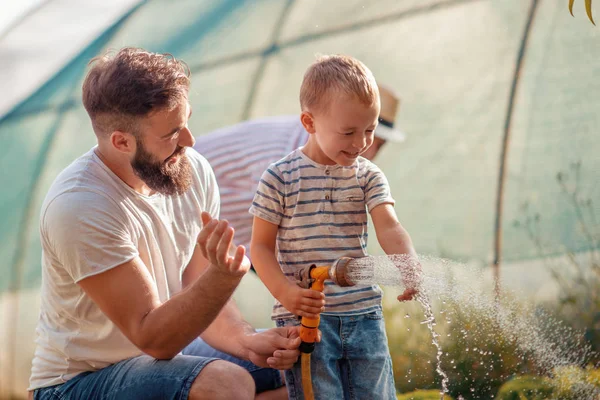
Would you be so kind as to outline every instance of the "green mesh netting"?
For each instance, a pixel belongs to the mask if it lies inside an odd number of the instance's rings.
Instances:
[[[195,111],[191,124],[196,135],[250,117],[298,112],[297,95],[303,71],[317,53],[348,53],[361,59],[373,70],[378,80],[398,90],[403,100],[400,123],[409,136],[406,143],[386,146],[377,161],[387,174],[398,202],[395,210],[411,234],[420,252],[490,262],[493,256],[501,149],[517,61],[532,3],[520,0],[498,2],[486,1],[328,1],[183,1],[171,2],[155,0],[144,3],[97,40],[36,93],[0,121],[0,150],[3,164],[0,225],[1,289],[39,285],[38,212],[46,190],[59,171],[94,144],[94,136],[80,102],[80,89],[87,61],[103,49],[129,45],[172,54],[185,60],[194,72],[190,98]],[[507,171],[504,198],[502,258],[508,260],[540,256],[523,229],[514,228],[513,222],[539,213],[547,253],[588,249],[593,245],[582,231],[577,215],[555,178],[573,162],[582,162],[580,192],[585,198],[598,198],[599,91],[600,51],[597,29],[570,16],[560,1],[538,3],[535,9],[514,102],[506,161]],[[589,219],[590,230],[599,226]]]

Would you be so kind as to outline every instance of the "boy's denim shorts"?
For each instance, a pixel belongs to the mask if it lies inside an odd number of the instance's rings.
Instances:
[[[315,399],[346,399],[382,399],[389,400],[396,399],[394,379],[392,365],[382,312],[378,310],[370,313],[348,316],[320,315],[319,328],[322,334],[321,342],[317,343],[311,355],[311,374]],[[292,369],[284,371],[290,400],[300,400],[304,398],[302,386],[300,357]],[[298,325],[300,321],[296,318],[276,320],[278,326]]]
[[[181,354],[170,360],[158,360],[146,355],[136,357],[122,361],[97,371],[81,373],[63,384],[34,390],[34,400],[83,399],[116,399],[130,400],[141,399],[187,399],[192,384],[202,369],[210,362],[218,359],[232,362],[248,370],[254,379],[256,386],[257,393],[278,388],[284,384],[279,370],[259,367],[248,361],[241,360],[212,348],[200,339],[196,339],[183,350]]]

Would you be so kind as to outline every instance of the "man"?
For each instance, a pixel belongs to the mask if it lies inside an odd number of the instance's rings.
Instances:
[[[296,330],[275,328],[258,333],[244,321],[230,297],[250,265],[243,248],[232,245],[233,229],[224,221],[219,221],[219,193],[213,173],[205,159],[187,148],[195,143],[187,124],[192,112],[188,102],[189,72],[183,63],[168,56],[130,48],[95,59],[83,85],[83,103],[90,118],[99,144],[65,168],[51,186],[42,207],[40,226],[42,249],[42,305],[37,330],[38,335],[30,382],[30,399],[165,399],[247,399],[271,396],[287,397],[278,370],[289,368],[297,360],[299,340]],[[225,354],[213,350],[209,357],[199,336],[212,347],[232,355],[224,362]]]
[[[291,115],[266,118],[248,121],[214,131],[196,138],[196,144],[194,148],[208,160],[215,174],[220,191],[221,201],[221,217],[226,220],[235,228],[237,241],[249,250],[252,228],[253,217],[248,211],[252,203],[262,173],[274,162],[284,157],[307,142],[309,135],[304,128],[298,115]],[[399,110],[400,99],[389,89],[379,84],[381,108],[378,125],[373,144],[363,155],[371,161],[386,142],[402,142],[405,137],[404,133],[394,127],[394,121]]]

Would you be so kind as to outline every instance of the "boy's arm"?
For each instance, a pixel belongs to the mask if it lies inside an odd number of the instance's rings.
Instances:
[[[286,278],[282,271],[276,258],[275,248],[278,226],[272,223],[255,216],[252,229],[251,250],[253,261],[253,265],[260,278],[275,298],[280,301],[287,310],[294,314],[311,318],[316,318],[324,306],[324,294],[314,290],[300,288],[295,284]]]
[[[416,252],[413,246],[410,236],[398,220],[392,204],[388,203],[384,203],[373,208],[371,212],[371,216],[375,229],[377,238],[380,245],[386,254],[407,254],[406,262],[399,266],[402,270],[403,281],[406,288],[403,294],[397,297],[399,301],[411,300],[418,291],[421,269]]]
[[[255,216],[253,220],[252,236],[251,241],[251,252],[253,255],[253,265],[259,277],[274,297],[278,299],[281,297],[281,293],[293,285],[284,275],[281,270],[275,255],[275,248],[278,226],[272,223]]]
[[[371,216],[375,229],[377,238],[380,245],[386,254],[407,254],[416,258],[417,254],[413,246],[412,241],[408,233],[400,223],[397,218],[395,211],[391,203],[385,203],[375,207],[371,212]]]

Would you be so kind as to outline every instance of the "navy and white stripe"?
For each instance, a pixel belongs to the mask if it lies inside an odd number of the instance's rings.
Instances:
[[[235,243],[244,245],[249,253],[253,216],[247,212],[251,205],[261,176],[270,164],[282,158],[299,147],[305,144],[308,139],[308,134],[302,125],[298,115],[265,118],[243,122],[235,125],[214,131],[196,138],[195,149],[207,159],[212,167],[216,177],[220,191],[221,203],[221,218],[228,220],[235,230]]]
[[[285,276],[292,280],[295,272],[308,264],[329,265],[341,256],[362,257],[367,255],[367,213],[378,205],[385,203],[393,204],[387,180],[379,168],[365,158],[359,157],[353,165],[348,167],[337,165],[321,165],[313,161],[299,149],[269,166],[260,179],[250,213],[279,227],[277,237],[277,257]],[[335,315],[348,315],[365,313],[381,307],[381,289],[377,286],[357,286],[344,288],[328,283],[324,289],[327,298],[324,314]],[[277,301],[271,314],[274,320],[293,316]]]

